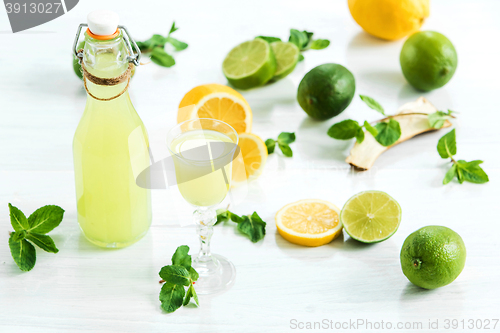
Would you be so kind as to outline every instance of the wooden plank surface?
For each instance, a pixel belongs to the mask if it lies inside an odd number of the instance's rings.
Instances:
[[[451,331],[481,331],[467,328],[468,320],[500,318],[499,220],[500,212],[498,182],[500,176],[498,87],[498,40],[500,25],[496,14],[500,9],[499,1],[432,1],[431,16],[423,28],[446,34],[458,49],[459,65],[454,78],[443,89],[421,94],[406,84],[399,67],[399,54],[403,41],[383,42],[364,34],[351,18],[345,1],[250,1],[166,1],[142,5],[128,1],[106,1],[106,8],[115,8],[135,38],[145,40],[153,33],[167,33],[174,18],[180,28],[175,37],[189,43],[189,49],[175,54],[177,65],[169,70],[151,64],[139,68],[130,88],[132,100],[149,133],[156,158],[166,155],[164,144],[166,133],[175,123],[177,106],[185,92],[197,85],[211,82],[226,83],[220,68],[225,55],[234,45],[259,35],[288,37],[288,28],[306,29],[332,41],[329,49],[305,52],[305,59],[287,79],[266,87],[244,92],[254,112],[254,132],[264,139],[277,136],[282,131],[296,131],[297,142],[293,144],[294,158],[271,155],[262,177],[248,186],[248,194],[233,207],[236,213],[258,212],[268,224],[266,239],[254,245],[229,224],[216,227],[212,250],[231,259],[237,268],[236,284],[224,294],[200,297],[201,308],[186,307],[170,315],[162,313],[158,299],[158,270],[168,263],[177,245],[188,244],[195,252],[198,246],[194,227],[189,223],[191,211],[175,188],[153,192],[153,224],[148,234],[136,244],[123,250],[101,250],[85,241],[76,222],[71,141],[85,104],[86,94],[71,67],[71,46],[76,28],[89,11],[101,7],[99,0],[85,0],[65,16],[24,33],[10,34],[6,13],[0,10],[0,116],[0,332],[64,332],[84,330],[98,332],[275,332],[299,331],[292,324],[331,320],[334,324],[360,320],[397,323],[421,322],[424,328],[437,319],[443,332],[446,319],[465,320],[466,328]],[[307,118],[296,101],[296,89],[304,73],[324,62],[342,63],[356,75],[357,93],[376,98],[390,112],[422,95],[441,109],[460,111],[456,124],[459,159],[483,159],[491,183],[481,185],[452,183],[442,187],[441,182],[447,167],[434,148],[443,131],[420,136],[385,152],[368,173],[354,173],[344,161],[353,143],[331,140],[325,133],[333,123],[347,118],[375,120],[378,116],[356,97],[346,112],[331,121],[317,122]],[[396,235],[381,244],[362,245],[346,235],[320,248],[305,248],[288,243],[275,232],[274,213],[285,204],[304,198],[322,198],[340,206],[356,192],[372,189],[385,190],[401,204],[404,218]],[[452,285],[433,291],[425,291],[410,284],[400,270],[399,251],[406,236],[424,225],[445,225],[457,231],[464,239],[468,253],[465,270]],[[44,204],[58,204],[67,211],[60,227],[50,233],[61,252],[54,254],[38,251],[36,267],[28,274],[20,271],[11,258],[7,240],[9,230],[8,201],[28,214]]]

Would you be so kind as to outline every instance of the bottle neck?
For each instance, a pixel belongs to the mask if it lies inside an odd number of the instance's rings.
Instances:
[[[127,56],[128,55],[121,31],[115,38],[108,40],[97,40],[85,33],[85,41],[83,61],[86,70],[91,74],[99,78],[106,79],[119,77],[127,71],[129,65]],[[85,78],[86,87],[89,93],[98,98],[103,99],[111,98],[121,93],[127,86],[127,81],[114,85],[104,85],[96,84]],[[114,100],[127,98],[127,91]],[[92,98],[89,94],[89,98]]]

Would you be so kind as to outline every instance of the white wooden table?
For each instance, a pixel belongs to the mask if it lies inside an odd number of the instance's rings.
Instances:
[[[474,332],[483,330],[467,328],[469,321],[500,318],[500,256],[499,129],[500,124],[498,47],[500,1],[432,0],[431,15],[423,29],[442,32],[455,44],[460,62],[454,78],[444,88],[421,95],[406,83],[399,68],[399,54],[403,41],[383,42],[364,34],[351,18],[345,1],[244,1],[160,1],[144,3],[120,0],[107,1],[104,7],[117,10],[122,21],[139,41],[149,38],[152,33],[167,33],[174,18],[180,28],[175,37],[189,43],[188,49],[175,55],[177,65],[169,70],[153,64],[139,68],[130,89],[133,102],[149,131],[155,156],[166,154],[163,143],[167,130],[175,125],[177,106],[184,94],[196,85],[213,82],[226,83],[221,71],[222,59],[234,45],[258,35],[287,37],[289,28],[306,29],[332,41],[329,49],[306,52],[305,59],[287,79],[267,87],[244,92],[254,112],[254,132],[264,139],[277,136],[281,131],[296,131],[297,142],[292,145],[294,157],[290,159],[272,154],[261,178],[250,185],[247,198],[232,209],[240,214],[256,211],[268,222],[266,239],[254,245],[230,225],[216,226],[212,250],[231,259],[238,270],[235,285],[223,294],[200,297],[201,308],[184,307],[169,316],[161,311],[159,300],[158,270],[169,263],[176,246],[188,244],[194,253],[199,247],[194,227],[188,224],[191,212],[175,188],[153,192],[153,224],[148,234],[136,244],[121,250],[102,250],[85,241],[76,221],[71,141],[84,107],[87,94],[71,68],[71,46],[76,28],[89,11],[102,7],[102,1],[85,0],[65,16],[23,33],[11,34],[5,11],[0,10],[0,315],[0,332],[65,332],[83,330],[98,332],[277,332],[300,331],[299,323],[332,320],[332,331],[346,331],[344,321],[369,320],[373,325],[421,322],[425,332],[431,319],[444,331],[445,319],[465,320],[466,329],[448,330]],[[376,120],[377,114],[365,107],[356,95],[349,108],[338,117],[321,123],[310,120],[295,101],[296,87],[307,70],[328,61],[343,64],[354,73],[358,93],[370,95],[390,110],[423,95],[439,108],[461,112],[456,123],[459,159],[483,159],[491,183],[481,185],[453,183],[441,185],[447,167],[434,148],[443,132],[422,135],[386,152],[369,173],[356,173],[344,162],[352,143],[332,140],[325,133],[333,123],[348,118]],[[396,235],[381,244],[365,245],[352,240],[346,235],[320,248],[305,248],[288,243],[277,234],[273,216],[282,205],[304,198],[323,198],[340,206],[359,190],[385,190],[401,204],[404,218]],[[465,270],[453,284],[428,292],[411,285],[400,270],[399,252],[406,235],[425,225],[447,225],[464,238],[468,253]],[[38,250],[36,267],[28,273],[21,272],[11,258],[8,245],[8,201],[28,214],[44,204],[58,204],[66,210],[62,225],[50,233],[61,252],[51,254]],[[358,326],[360,333],[368,326]]]

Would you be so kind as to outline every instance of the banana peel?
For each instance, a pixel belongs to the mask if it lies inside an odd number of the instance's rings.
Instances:
[[[401,131],[401,137],[396,143],[390,146],[386,147],[377,142],[373,136],[369,132],[365,131],[365,140],[360,144],[356,142],[349,155],[345,161],[360,170],[364,171],[370,169],[381,154],[396,145],[423,133],[438,130],[430,126],[427,115],[438,111],[436,107],[423,97],[421,97],[414,101],[404,104],[399,108],[397,114],[392,118],[400,123]],[[447,120],[441,128],[447,128],[452,126],[451,121]],[[423,114],[413,114],[415,113],[425,113]]]

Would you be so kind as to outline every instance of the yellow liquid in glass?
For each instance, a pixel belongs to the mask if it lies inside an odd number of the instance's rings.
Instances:
[[[183,198],[194,206],[207,207],[218,204],[223,201],[226,196],[230,186],[233,152],[222,152],[218,149],[211,148],[208,143],[224,142],[229,143],[233,142],[227,135],[213,130],[193,130],[181,134],[170,143],[170,150],[174,153],[173,157],[174,161],[178,187]],[[192,153],[196,147],[208,146],[207,154],[199,153]],[[216,165],[224,165],[219,168]]]
[[[150,189],[145,189],[136,185],[136,178],[139,173],[149,166],[148,138],[146,129],[131,103],[128,92],[111,101],[100,101],[88,96],[85,110],[74,137],[73,145],[78,221],[85,236],[93,243],[103,247],[124,247],[133,243],[145,235],[151,223],[151,198]],[[128,63],[116,64],[116,57],[111,52],[97,55],[96,67],[87,69],[93,74],[102,77],[115,77],[124,72]],[[92,94],[100,98],[113,97],[125,88],[127,82],[111,87],[95,85],[87,80],[87,87]]]

